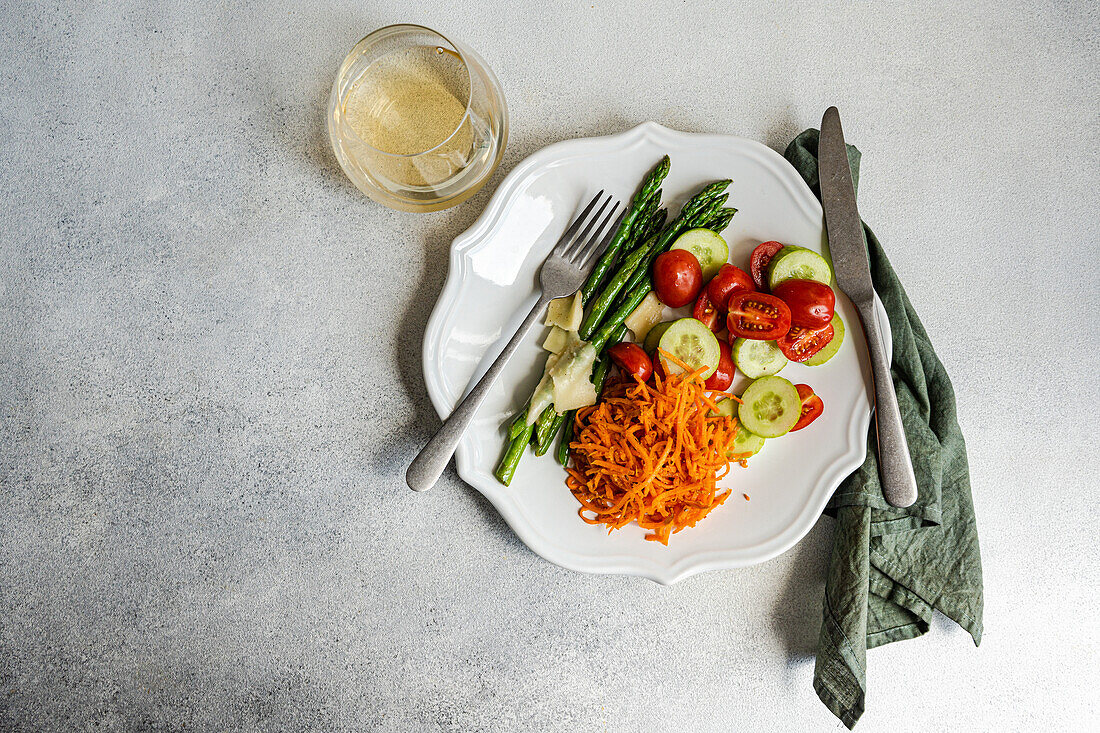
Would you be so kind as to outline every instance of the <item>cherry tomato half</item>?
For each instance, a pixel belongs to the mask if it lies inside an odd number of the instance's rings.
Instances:
[[[804,362],[823,348],[832,340],[834,333],[832,325],[828,325],[824,328],[818,329],[809,329],[799,326],[791,326],[788,333],[777,339],[777,344],[783,354],[788,360],[796,362]]]
[[[749,291],[755,290],[752,278],[740,268],[728,263],[721,266],[718,272],[707,285],[706,291],[711,301],[718,309],[725,311],[728,303],[729,297],[736,292]]]
[[[727,327],[731,336],[749,339],[764,340],[778,339],[786,334],[790,328],[790,309],[782,300],[767,294],[756,292],[740,292],[732,295],[728,303]]]
[[[813,280],[791,279],[782,282],[775,287],[772,294],[784,301],[791,310],[791,320],[793,325],[811,329],[823,328],[831,322],[835,307],[835,294],[828,285]]]
[[[709,298],[707,289],[703,289],[699,294],[693,309],[693,317],[703,323],[716,333],[720,331],[723,327],[723,323],[718,310]]]
[[[820,397],[815,394],[812,388],[805,384],[799,384],[795,386],[802,403],[801,411],[799,419],[791,429],[792,432],[806,427],[819,417],[823,411],[823,403]]]
[[[760,243],[753,251],[750,257],[750,271],[754,282],[758,290],[763,291],[767,289],[767,267],[771,260],[783,247],[782,243],[774,241]]]
[[[642,347],[635,343],[623,342],[608,348],[608,355],[622,372],[642,381],[647,381],[653,372],[653,363]]]
[[[653,277],[654,287],[660,300],[667,305],[674,308],[681,307],[695,300],[702,286],[702,272],[697,258],[689,251],[681,249],[667,251],[657,257],[653,266]]]
[[[710,377],[705,380],[705,387],[710,390],[719,391],[726,391],[732,384],[735,372],[735,366],[733,361],[730,346],[724,341],[719,340],[720,355],[719,362],[716,370]]]

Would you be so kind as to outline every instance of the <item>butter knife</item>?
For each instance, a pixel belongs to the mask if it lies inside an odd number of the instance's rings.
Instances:
[[[916,501],[918,491],[888,360],[874,314],[874,291],[869,266],[869,260],[838,110],[835,106],[827,109],[823,117],[818,147],[819,179],[830,251],[837,285],[855,305],[866,336],[874,382],[878,467],[884,498],[892,505],[899,508],[908,507]]]

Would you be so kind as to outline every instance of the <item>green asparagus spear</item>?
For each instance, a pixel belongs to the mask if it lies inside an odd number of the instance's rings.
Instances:
[[[574,437],[575,412],[571,411],[564,416],[564,429],[556,451],[556,458],[561,465],[567,466],[569,459],[569,447]]]
[[[646,203],[660,187],[669,170],[670,164],[669,158],[666,154],[646,176],[639,190],[632,199],[626,213],[615,235],[582,287],[582,302],[586,302],[595,291],[610,268],[616,256],[629,237],[635,222],[645,207]]]
[[[702,226],[713,231],[720,233],[728,226],[733,217],[737,213],[737,208],[721,208]]]
[[[699,214],[724,192],[732,180],[726,179],[709,184],[702,189],[683,206],[677,219],[685,224],[684,229],[691,228],[690,223],[698,221]]]
[[[658,189],[652,196],[643,203],[642,209],[639,213],[634,222],[622,249],[625,250],[636,245],[637,239],[648,224],[649,220],[654,216],[661,202],[662,190]]]
[[[594,335],[590,342],[599,353],[609,343],[615,331],[638,306],[645,297],[652,289],[652,284],[650,278],[645,278],[642,282],[627,294],[620,305],[610,314],[604,323]]]
[[[525,427],[527,412],[527,406],[522,411],[517,414],[510,425],[508,436],[510,440],[515,438],[522,433]]]
[[[641,243],[652,231],[653,222],[659,216],[663,216],[659,213],[666,210],[661,208],[661,201],[663,197],[663,193],[662,189],[658,189],[647,203],[645,217],[640,216],[636,221],[631,233],[631,241],[628,243],[629,247],[634,247]]]
[[[658,256],[669,248],[679,234],[686,230],[699,227],[713,216],[714,212],[719,211],[729,196],[726,193],[712,199],[700,210],[696,209],[683,227],[675,235],[668,238],[663,242],[658,242],[647,253],[646,257],[638,268],[636,268],[623,287],[622,292],[629,293],[643,281],[648,278],[653,262]]]
[[[494,473],[497,478],[506,486],[510,484],[520,460],[533,433],[535,427],[523,421],[523,429],[520,434],[510,440],[506,451]]]
[[[627,318],[651,289],[649,273],[653,260],[670,245],[683,230],[719,223],[723,229],[737,210],[721,208],[729,196],[722,191],[729,181],[708,186],[686,204],[680,216],[653,241],[633,251],[596,302],[581,327],[581,338],[589,339],[599,321],[622,290],[626,293],[609,321],[615,321],[620,314],[617,325]],[[536,434],[536,455],[544,454],[565,419],[548,407],[538,420]],[[618,342],[623,337],[611,335],[605,342]],[[601,344],[596,350],[603,350]]]
[[[590,341],[598,351],[602,350],[614,333],[614,329],[620,325],[638,306],[641,302],[652,289],[652,282],[648,270],[640,271],[644,273],[639,281],[634,283],[617,305],[615,310],[606,320]],[[701,226],[703,221],[710,222],[714,221],[716,216],[719,223],[724,219],[727,223],[737,209],[724,209],[720,208],[726,197],[716,199],[717,205],[711,208],[715,213],[702,212],[703,219],[696,222],[693,226]]]
[[[667,209],[662,208],[655,212],[648,222],[645,228],[637,239],[633,244],[635,247],[643,244],[659,232],[665,223],[667,216]]]
[[[696,227],[712,215],[713,211],[721,207],[729,196],[722,191],[730,184],[728,179],[707,185],[686,203],[675,220],[661,228],[660,233],[652,237],[630,254],[591,307],[580,328],[580,338],[587,340],[599,326],[622,292],[630,292],[640,281],[648,276],[650,267],[656,256],[667,249],[683,231]]]
[[[544,410],[536,422],[533,440],[536,455],[542,455],[546,452],[544,446],[548,446],[551,441],[553,436],[550,432],[558,414],[552,405],[548,405]]]
[[[644,223],[640,217],[636,223],[626,244],[615,257],[607,273],[617,272],[626,256],[636,249],[660,229],[664,222],[667,215],[667,210],[662,208],[648,213]],[[661,194],[660,190],[650,199],[654,207],[658,204]]]
[[[649,252],[658,247],[662,234],[652,237],[652,241],[636,248],[625,258],[618,271],[593,303],[588,313],[582,322],[579,332],[580,338],[587,340],[600,324],[603,318],[628,281],[646,260]]]

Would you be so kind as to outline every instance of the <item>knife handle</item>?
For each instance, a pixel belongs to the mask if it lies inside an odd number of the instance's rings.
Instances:
[[[912,505],[917,499],[918,491],[898,402],[887,357],[872,305],[868,304],[858,308],[866,336],[871,363],[875,390],[875,415],[877,434],[878,468],[884,497],[892,506],[903,508]]]

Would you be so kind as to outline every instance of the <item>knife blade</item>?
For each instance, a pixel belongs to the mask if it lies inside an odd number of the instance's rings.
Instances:
[[[822,121],[818,147],[819,181],[830,252],[837,285],[855,305],[866,336],[874,383],[878,463],[883,495],[890,504],[901,509],[916,502],[918,491],[889,364],[874,312],[874,291],[867,248],[864,238],[839,112],[835,106],[825,111]]]

